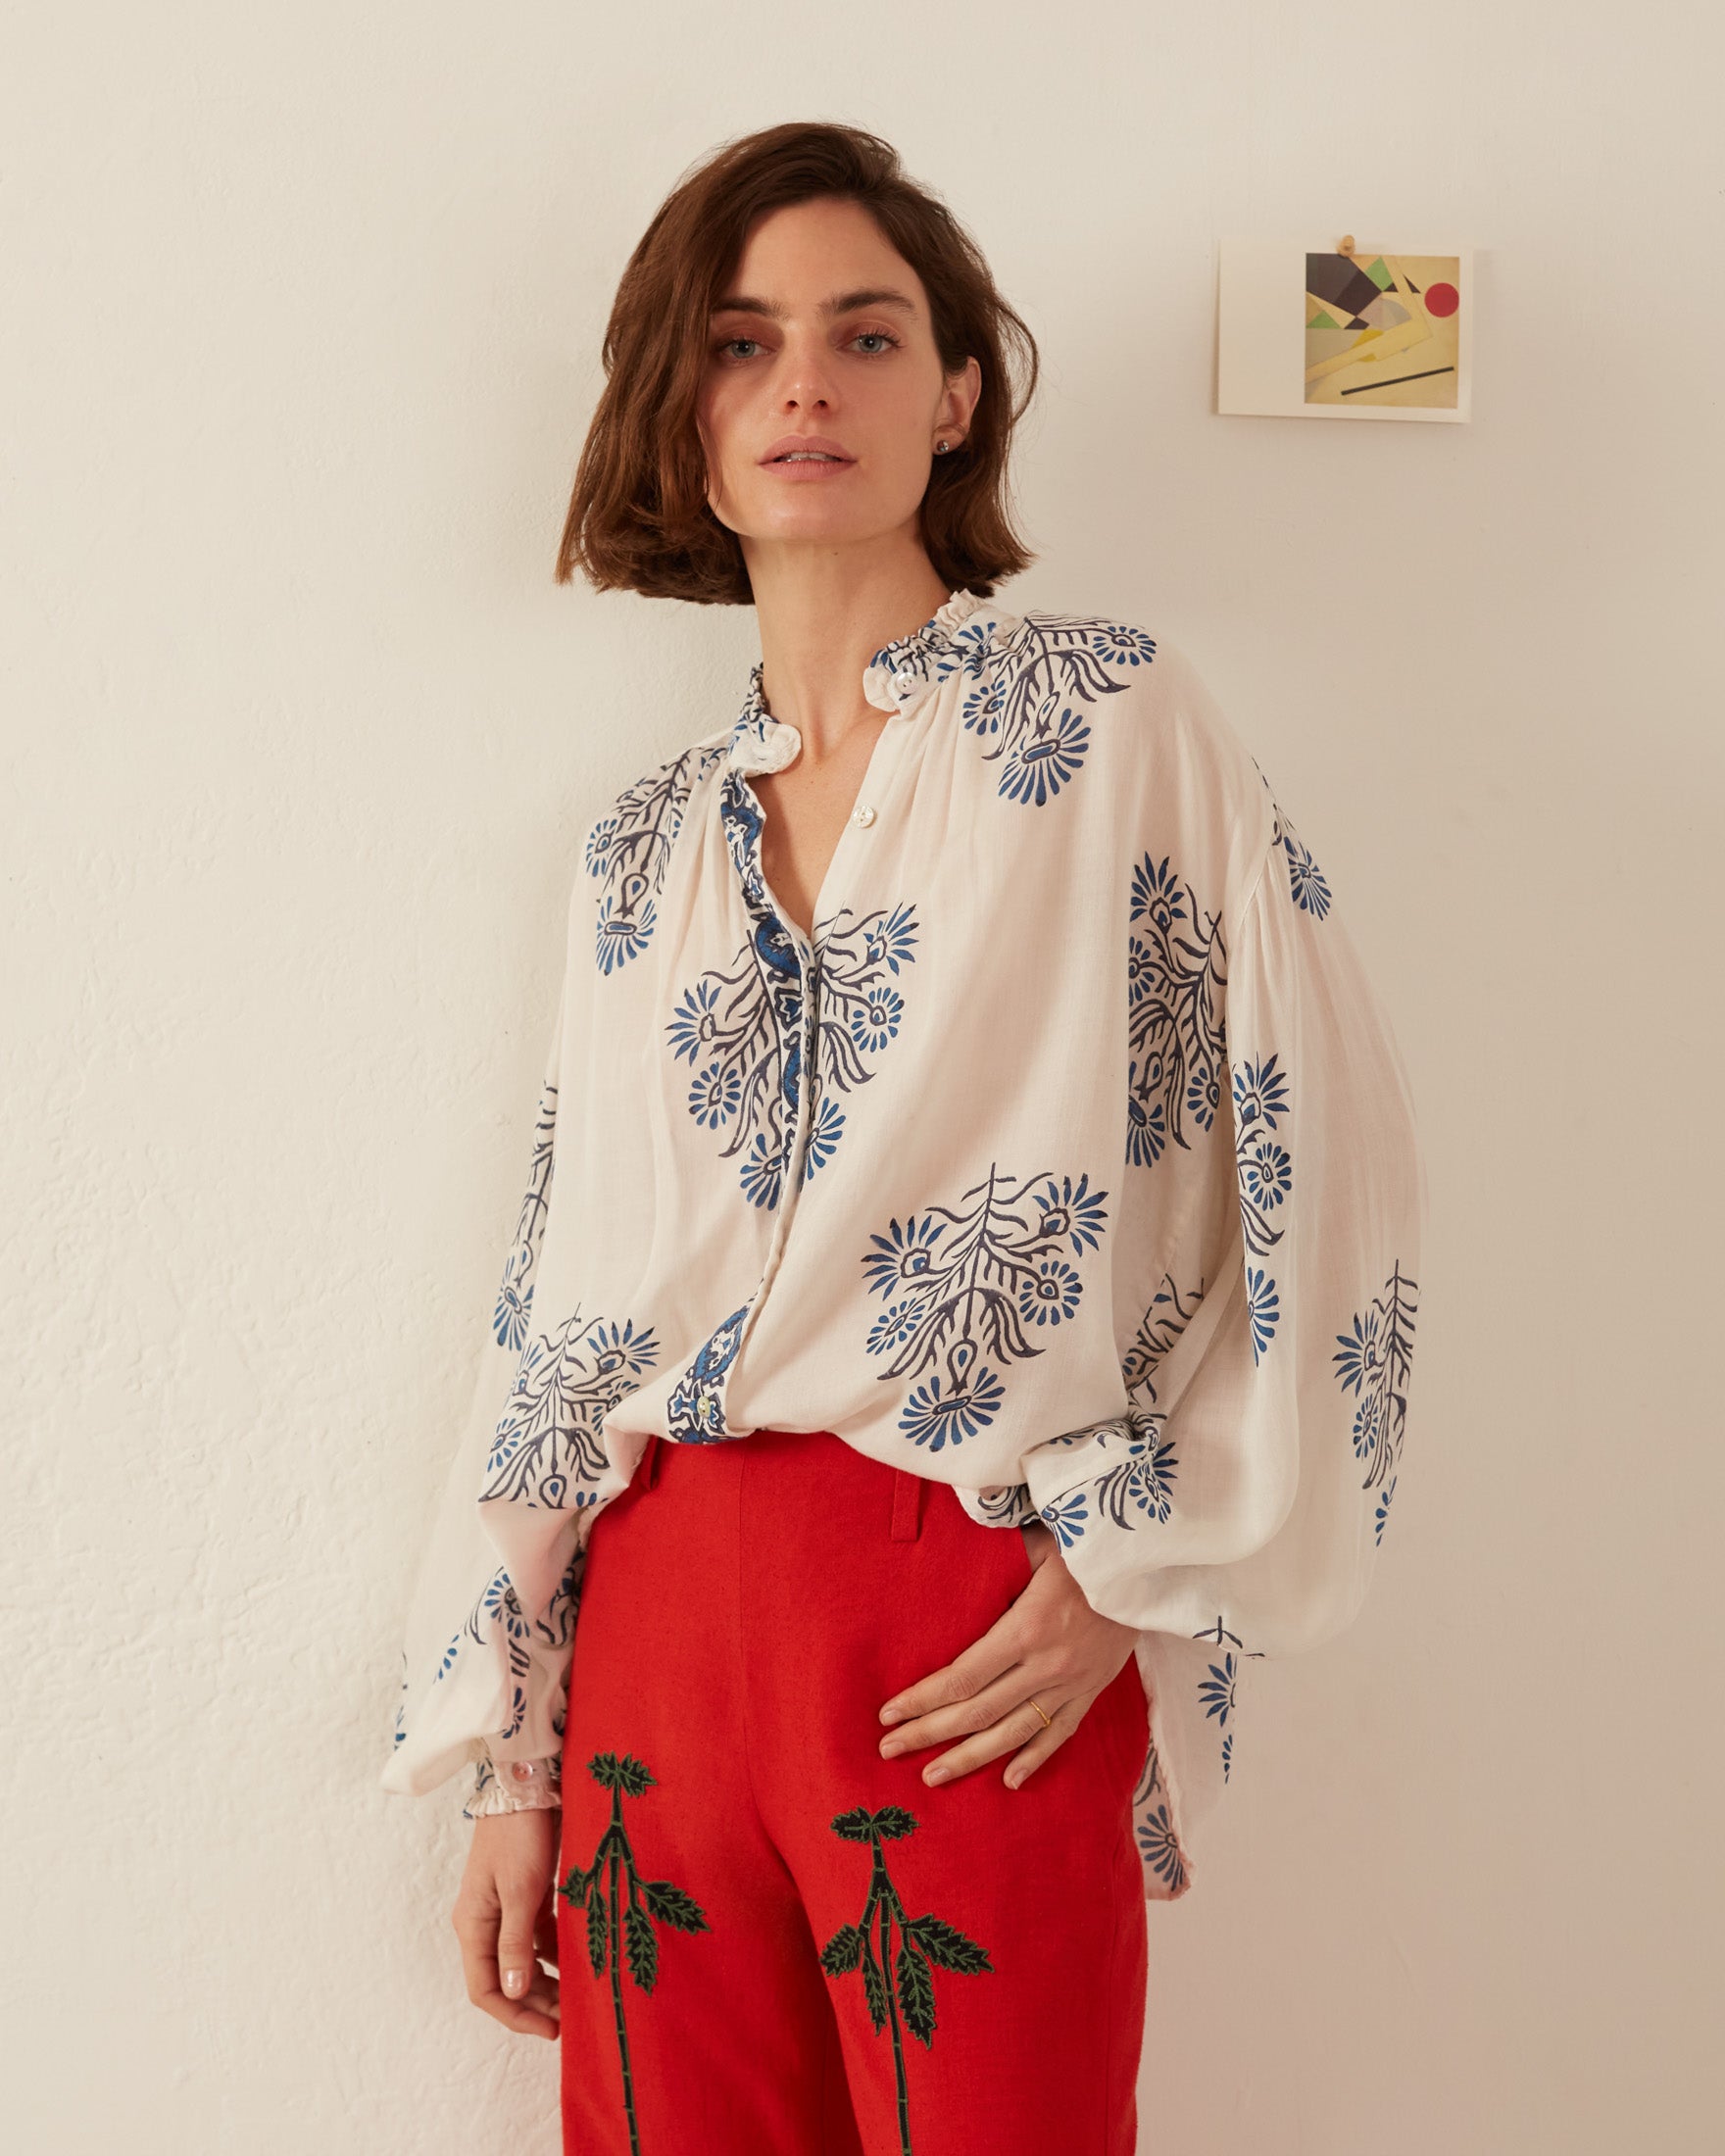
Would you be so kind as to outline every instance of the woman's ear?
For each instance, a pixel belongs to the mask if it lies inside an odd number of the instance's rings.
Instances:
[[[981,368],[974,357],[968,357],[961,369],[945,376],[946,387],[937,433],[945,433],[950,450],[960,447],[967,436],[982,385]]]

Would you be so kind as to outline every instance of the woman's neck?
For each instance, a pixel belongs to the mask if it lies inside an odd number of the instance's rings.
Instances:
[[[879,714],[865,700],[861,682],[875,652],[921,627],[951,595],[918,542],[866,550],[858,547],[783,550],[750,544],[746,550],[761,637],[764,702],[773,717],[800,729],[806,755],[817,765],[833,755],[860,721]]]

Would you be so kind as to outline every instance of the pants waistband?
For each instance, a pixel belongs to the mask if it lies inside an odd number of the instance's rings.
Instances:
[[[892,1478],[892,1498],[889,1534],[892,1541],[913,1541],[919,1538],[927,1480],[911,1471],[868,1460],[868,1464]],[[670,1444],[661,1433],[650,1434],[634,1478],[645,1489],[651,1489],[657,1481],[664,1451]],[[750,1437],[766,1436],[830,1440],[838,1445],[845,1442],[834,1432],[796,1433],[756,1431]],[[750,1443],[749,1437],[732,1442]],[[856,1454],[860,1460],[868,1456]]]

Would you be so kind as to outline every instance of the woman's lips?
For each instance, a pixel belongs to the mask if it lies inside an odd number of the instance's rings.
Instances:
[[[798,481],[828,478],[853,467],[855,460],[817,456],[771,459],[765,461],[762,467]]]

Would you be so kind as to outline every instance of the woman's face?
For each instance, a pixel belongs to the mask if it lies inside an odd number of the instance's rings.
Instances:
[[[913,525],[940,438],[957,454],[981,387],[980,368],[973,358],[952,378],[944,378],[922,282],[863,209],[854,202],[825,198],[774,210],[756,223],[711,317],[698,418],[709,473],[708,499],[716,516],[748,544],[857,544]],[[813,438],[839,461],[782,461],[792,438]]]

